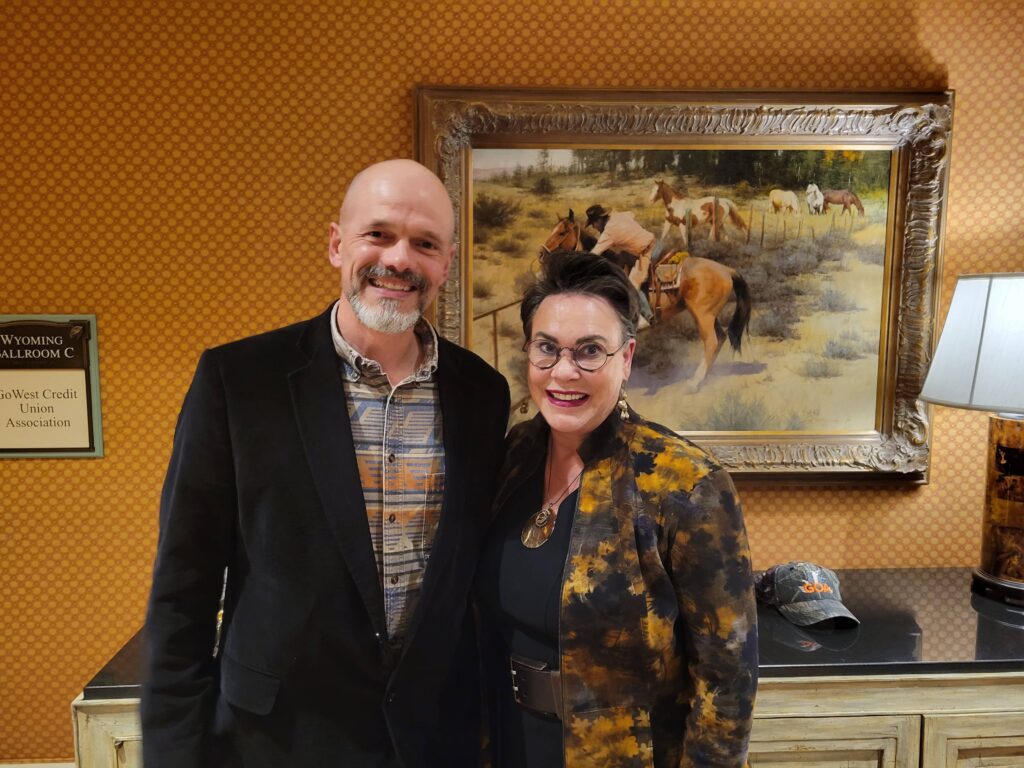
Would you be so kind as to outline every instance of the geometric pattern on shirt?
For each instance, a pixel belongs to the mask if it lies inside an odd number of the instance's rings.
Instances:
[[[402,641],[415,610],[440,517],[444,490],[444,457],[442,423],[436,378],[436,335],[425,321],[416,327],[426,363],[418,371],[393,388],[378,363],[360,356],[341,338],[334,322],[335,346],[342,360],[342,376],[373,552],[382,589],[389,642],[397,646]]]

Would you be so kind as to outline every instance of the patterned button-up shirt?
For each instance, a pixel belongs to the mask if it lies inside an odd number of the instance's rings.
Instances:
[[[424,573],[440,518],[444,487],[444,457],[442,423],[436,378],[438,338],[428,322],[421,320],[414,329],[423,351],[423,365],[415,372],[393,388],[378,362],[364,357],[345,341],[336,325],[337,303],[332,312],[331,330],[335,348],[341,360],[341,371],[375,559],[383,590],[388,636],[393,645],[401,644],[416,606]]]

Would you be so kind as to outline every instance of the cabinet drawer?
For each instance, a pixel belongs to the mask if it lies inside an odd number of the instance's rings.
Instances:
[[[1024,768],[1024,713],[986,713],[978,714],[927,716],[924,723],[923,765],[938,768]]]
[[[764,718],[755,719],[750,748],[750,763],[753,768],[792,768],[812,766],[819,768],[917,768],[919,753],[920,716],[829,716],[825,717]]]

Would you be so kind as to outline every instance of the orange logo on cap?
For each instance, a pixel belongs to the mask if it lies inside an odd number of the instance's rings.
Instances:
[[[832,591],[830,587],[826,584],[818,582],[810,582],[804,581],[801,589],[806,593],[831,593]]]

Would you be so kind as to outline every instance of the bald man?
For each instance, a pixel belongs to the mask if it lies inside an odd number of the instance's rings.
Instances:
[[[406,159],[369,166],[352,180],[329,236],[329,261],[341,273],[341,298],[317,318],[203,352],[180,414],[161,504],[159,541],[146,626],[149,656],[142,706],[144,761],[147,768],[326,766],[475,766],[478,748],[476,647],[466,606],[482,528],[500,463],[510,395],[504,379],[476,356],[442,339],[422,316],[449,272],[454,252],[452,207],[443,184],[425,167]],[[224,615],[217,631],[220,599]]]

